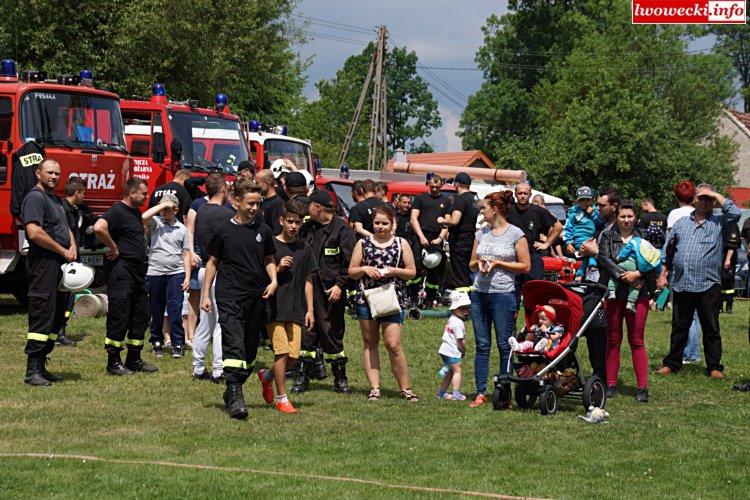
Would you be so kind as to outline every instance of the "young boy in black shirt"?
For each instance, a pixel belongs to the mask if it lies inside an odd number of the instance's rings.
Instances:
[[[265,224],[255,220],[261,201],[260,186],[248,178],[239,178],[233,186],[237,212],[235,216],[219,225],[208,249],[210,257],[207,263],[200,307],[207,312],[211,311],[210,289],[218,272],[215,289],[215,296],[222,333],[223,369],[227,386],[224,396],[224,402],[231,418],[245,419],[248,414],[241,387],[247,379],[255,361],[259,341],[260,331],[264,324],[264,312],[263,301],[273,296],[277,288],[276,268],[274,258],[275,249],[271,231]]]
[[[316,260],[308,244],[297,238],[305,211],[304,205],[293,199],[286,202],[284,214],[280,219],[281,233],[274,238],[276,268],[279,285],[276,295],[269,300],[271,311],[270,322],[266,325],[275,356],[272,370],[262,370],[257,373],[262,385],[264,399],[269,404],[273,403],[273,391],[270,381],[275,380],[277,397],[275,406],[278,411],[289,414],[298,413],[286,395],[285,382],[286,372],[291,369],[299,358],[303,325],[309,330],[313,328],[314,320],[312,275],[318,268]]]

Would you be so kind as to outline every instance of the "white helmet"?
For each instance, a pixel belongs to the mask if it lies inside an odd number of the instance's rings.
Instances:
[[[439,251],[435,250],[429,251],[427,249],[423,249],[422,254],[422,261],[425,267],[429,269],[432,269],[436,267],[441,263],[442,259],[442,255]]]
[[[94,268],[90,266],[77,262],[70,262],[60,266],[63,273],[59,286],[59,291],[79,292],[90,286],[94,279]]]
[[[305,177],[306,185],[307,188],[309,192],[309,190],[314,188],[315,186],[315,180],[311,173],[306,170],[300,170],[299,172]]]
[[[270,169],[274,176],[277,180],[283,173],[289,173],[290,170],[283,159],[277,159],[271,164]]]

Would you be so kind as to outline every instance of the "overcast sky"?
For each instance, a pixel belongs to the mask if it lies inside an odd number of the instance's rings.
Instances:
[[[299,49],[303,58],[313,57],[307,73],[308,82],[303,94],[310,99],[318,98],[315,82],[333,77],[349,56],[361,53],[366,43],[376,39],[376,26],[385,25],[389,32],[389,43],[404,46],[417,53],[420,65],[431,67],[476,67],[474,57],[483,40],[481,29],[489,15],[506,13],[508,1],[474,0],[466,2],[439,0],[382,0],[378,1],[302,0],[295,14],[309,17],[309,43]],[[461,151],[461,141],[455,134],[467,97],[481,86],[481,71],[432,70],[419,70],[421,77],[430,83],[430,90],[438,102],[443,124],[428,140],[437,151]]]

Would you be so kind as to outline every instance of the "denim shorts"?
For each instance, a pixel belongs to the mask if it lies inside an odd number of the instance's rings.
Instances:
[[[406,311],[402,310],[398,313],[395,313],[391,315],[380,317],[381,318],[374,318],[381,323],[393,323],[404,324],[405,312]],[[358,319],[363,320],[368,320],[372,321],[374,319],[371,314],[368,304],[356,304],[356,315]]]
[[[197,268],[192,268],[189,285],[189,290],[195,290],[200,291],[201,289],[200,282],[199,284],[198,274],[201,268],[203,268],[203,264]]]
[[[461,364],[462,358],[459,358],[447,356],[443,354],[439,354],[442,359],[445,366],[449,366],[457,364]]]

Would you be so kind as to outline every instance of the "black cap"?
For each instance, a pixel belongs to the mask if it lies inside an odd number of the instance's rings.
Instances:
[[[309,197],[310,201],[317,203],[328,209],[333,209],[333,202],[328,192],[320,190],[315,190]]]
[[[461,172],[456,175],[454,180],[456,184],[467,185],[471,185],[472,181],[470,175],[464,172]]]
[[[254,170],[253,164],[249,161],[248,160],[244,160],[239,163],[237,170],[239,172],[248,169],[255,171]]]
[[[292,188],[293,187],[307,187],[307,182],[303,174],[295,171],[296,172],[291,172],[287,174],[286,179],[286,187]]]

